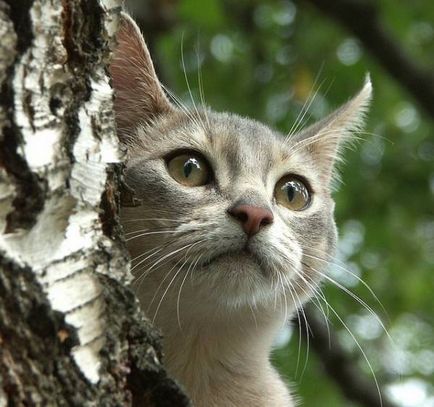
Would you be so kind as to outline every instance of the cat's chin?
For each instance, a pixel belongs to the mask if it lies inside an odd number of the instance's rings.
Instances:
[[[207,292],[207,299],[229,308],[236,308],[246,306],[256,306],[260,304],[265,304],[275,300],[275,288],[269,271],[260,260],[257,255],[246,249],[240,250],[217,255],[202,263],[198,266],[195,272],[196,276],[196,284],[201,286],[200,290]]]

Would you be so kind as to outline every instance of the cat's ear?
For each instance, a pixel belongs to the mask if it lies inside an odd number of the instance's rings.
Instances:
[[[133,136],[135,128],[141,123],[146,123],[161,114],[168,113],[173,109],[161,86],[156,74],[149,52],[139,28],[128,14],[122,13],[120,19],[119,29],[116,37],[117,45],[114,51],[110,66],[110,72],[112,79],[112,84],[115,91],[115,99],[114,106],[118,133],[122,141],[128,143],[128,139]]]
[[[364,122],[364,118],[369,106],[370,101],[372,97],[372,84],[369,76],[367,74],[363,88],[353,98],[322,120],[309,127],[305,130],[294,136],[295,148],[307,150],[313,157],[321,172],[324,181],[328,183],[331,181],[335,162],[340,158],[342,149],[346,143],[354,139],[354,134],[362,129]]]

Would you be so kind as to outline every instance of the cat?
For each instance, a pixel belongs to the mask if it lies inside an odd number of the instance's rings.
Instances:
[[[110,70],[115,96],[115,113],[119,137],[127,152],[125,179],[140,204],[122,207],[121,216],[135,277],[134,287],[144,312],[162,331],[167,371],[182,384],[196,407],[235,407],[295,406],[298,402],[270,363],[270,354],[276,334],[296,310],[316,292],[326,270],[327,261],[335,250],[337,233],[333,215],[334,203],[331,195],[335,164],[345,143],[360,129],[371,98],[372,88],[369,77],[359,93],[336,111],[317,123],[294,134],[284,135],[254,120],[231,113],[218,113],[206,107],[188,109],[176,99],[171,103],[156,75],[150,55],[137,25],[127,14],[123,14]]]

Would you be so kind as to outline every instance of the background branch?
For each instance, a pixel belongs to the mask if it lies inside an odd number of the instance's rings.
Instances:
[[[378,10],[371,1],[355,0],[306,0],[355,35],[365,47],[389,73],[393,77],[413,96],[421,108],[434,119],[434,74],[418,66],[404,51],[390,34],[384,28],[379,18]]]

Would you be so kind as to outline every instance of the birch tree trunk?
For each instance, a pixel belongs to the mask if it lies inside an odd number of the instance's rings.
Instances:
[[[103,406],[147,405],[152,406],[186,406],[189,402],[162,368],[158,335],[141,315],[136,300],[128,288],[128,257],[123,246],[117,219],[121,154],[118,147],[112,110],[112,92],[107,74],[107,68],[120,8],[117,0],[64,0],[60,2],[45,0],[0,0],[0,347],[0,406],[98,405]]]

